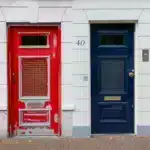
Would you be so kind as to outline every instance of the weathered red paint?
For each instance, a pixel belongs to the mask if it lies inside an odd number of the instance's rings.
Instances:
[[[51,56],[50,63],[51,64],[50,71],[50,84],[51,82],[50,89],[50,99],[46,102],[45,103],[43,108],[44,108],[50,104],[52,108],[51,113],[52,117],[50,118],[51,120],[51,124],[50,129],[54,129],[54,133],[58,135],[61,135],[61,47],[60,43],[61,37],[61,31],[59,27],[57,26],[51,27],[53,26],[47,27],[49,26],[11,26],[9,27],[8,28],[8,100],[9,98],[8,105],[8,109],[9,115],[8,124],[9,124],[8,128],[9,136],[14,135],[15,130],[16,128],[23,129],[23,127],[19,127],[19,121],[18,123],[19,116],[18,112],[19,108],[26,108],[25,104],[19,100],[19,77],[18,56]],[[46,49],[41,49],[35,48],[31,50],[27,50],[23,48],[19,49],[20,39],[18,32],[50,32],[49,39],[50,44],[50,48]],[[54,34],[57,35],[57,45],[55,49],[53,45],[53,40]],[[59,117],[59,121],[57,124],[54,120],[54,114],[58,113]],[[55,54],[55,58],[51,58],[53,54]],[[13,76],[13,73],[15,73],[15,76]]]
[[[58,103],[60,104],[58,104],[59,110],[58,108],[59,112],[59,117],[60,115],[59,120],[59,124],[58,122],[59,126],[59,134],[61,137],[62,133],[62,127],[61,129],[62,125],[62,111],[61,106],[62,108],[61,94],[61,88],[62,87],[58,88],[58,99],[60,99]],[[60,53],[57,54],[59,55],[58,58],[59,56],[58,62],[59,66],[58,67],[59,75],[58,82],[58,86],[61,85],[61,81],[62,83],[61,78],[62,80],[61,75],[62,74],[61,70],[62,72],[61,67],[61,61],[62,63],[61,57],[61,44],[58,44],[58,48],[60,51]],[[58,41],[61,41],[61,29],[62,28],[58,27]]]

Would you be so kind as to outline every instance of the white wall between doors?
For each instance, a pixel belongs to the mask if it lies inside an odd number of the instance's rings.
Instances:
[[[150,85],[150,62],[142,62],[142,49],[146,48],[150,49],[150,3],[146,0],[120,0],[122,1],[116,0],[111,1],[109,0],[94,0],[90,1],[86,0],[61,0],[57,1],[39,0],[32,1],[28,0],[0,0],[0,48],[1,52],[0,57],[0,99],[1,97],[0,106],[1,111],[0,114],[0,121],[5,124],[0,126],[0,137],[7,136],[7,114],[3,114],[7,111],[8,100],[7,93],[8,89],[7,82],[7,23],[23,23],[27,22],[34,23],[61,23],[62,35],[61,39],[62,55],[62,106],[74,105],[74,111],[67,107],[69,110],[63,110],[62,133],[65,136],[74,136],[74,128],[81,127],[89,127],[88,133],[90,133],[91,119],[91,109],[90,84],[91,86],[90,77],[90,26],[89,22],[112,22],[110,21],[118,22],[127,21],[125,22],[136,21],[135,44],[135,94],[135,133],[137,133],[137,125],[146,126],[150,126],[150,91],[149,93]],[[76,44],[78,40],[85,40],[85,46],[79,46]],[[88,136],[88,134],[84,136]]]

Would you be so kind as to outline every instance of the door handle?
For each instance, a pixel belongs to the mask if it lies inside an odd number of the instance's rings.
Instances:
[[[134,72],[129,72],[129,77],[134,77]]]

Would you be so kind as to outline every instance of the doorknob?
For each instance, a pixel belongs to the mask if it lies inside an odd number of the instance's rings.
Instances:
[[[134,72],[129,72],[129,77],[134,77]]]

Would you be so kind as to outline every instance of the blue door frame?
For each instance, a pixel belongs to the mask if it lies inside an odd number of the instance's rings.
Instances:
[[[103,133],[101,134],[109,133],[107,134],[129,133],[134,133],[134,24],[91,24],[91,124],[92,134],[98,134]]]

